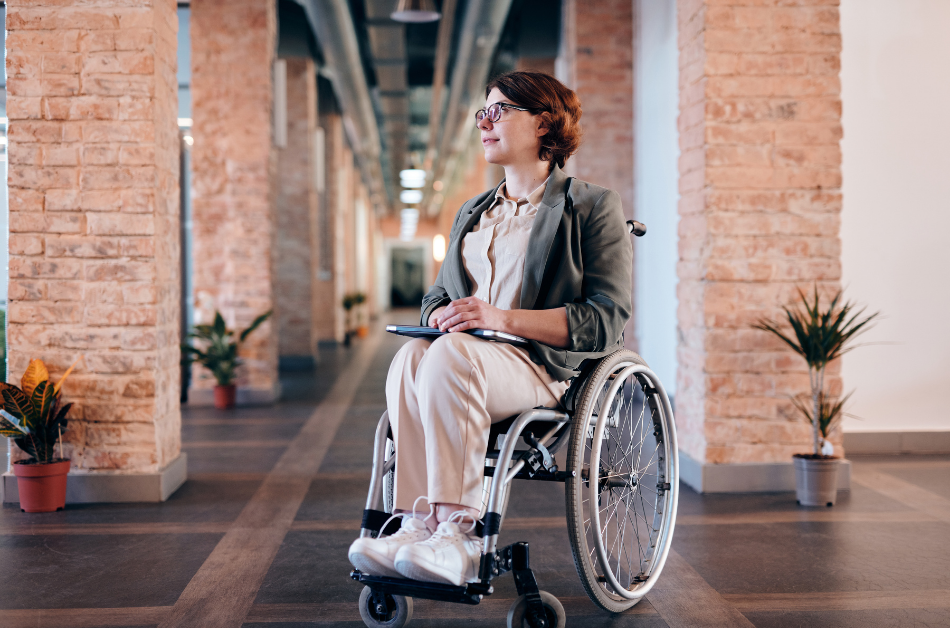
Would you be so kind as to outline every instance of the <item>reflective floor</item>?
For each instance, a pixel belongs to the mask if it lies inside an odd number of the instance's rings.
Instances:
[[[356,603],[361,588],[348,578],[347,546],[357,533],[369,475],[373,430],[385,406],[383,387],[388,365],[403,339],[379,333],[334,351],[324,351],[316,372],[284,374],[285,401],[274,407],[244,408],[225,413],[203,408],[185,411],[183,435],[190,480],[164,504],[70,506],[58,513],[28,515],[9,505],[0,510],[0,627],[242,626],[246,627],[361,626]],[[950,456],[853,458],[853,490],[841,493],[834,508],[806,509],[796,506],[793,494],[699,495],[683,487],[672,555],[658,585],[645,600],[623,615],[612,616],[595,608],[582,589],[572,561],[565,522],[563,487],[551,484],[519,485],[513,497],[501,542],[529,541],[538,583],[563,601],[570,626],[761,626],[950,626]],[[418,601],[411,626],[502,626],[515,592],[510,576],[497,580],[496,593],[476,608]]]

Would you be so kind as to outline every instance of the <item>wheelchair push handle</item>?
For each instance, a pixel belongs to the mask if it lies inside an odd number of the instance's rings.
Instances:
[[[646,225],[640,222],[633,220],[627,220],[626,223],[629,232],[638,237],[645,235],[647,231]]]

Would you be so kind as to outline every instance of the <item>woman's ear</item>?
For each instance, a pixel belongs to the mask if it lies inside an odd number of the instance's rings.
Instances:
[[[546,115],[542,114],[543,115],[538,116],[538,128],[536,132],[536,137],[540,138],[543,137],[549,133],[550,129]]]

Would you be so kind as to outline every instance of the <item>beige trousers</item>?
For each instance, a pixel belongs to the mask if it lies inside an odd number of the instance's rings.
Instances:
[[[464,333],[451,333],[434,340],[413,339],[402,347],[393,360],[387,377],[386,390],[389,417],[397,451],[394,505],[397,509],[410,510],[416,497],[423,496],[431,503],[459,504],[476,509],[481,507],[485,456],[490,425],[534,407],[555,407],[569,383],[555,381],[542,366],[532,362],[526,350],[507,344],[485,341]]]

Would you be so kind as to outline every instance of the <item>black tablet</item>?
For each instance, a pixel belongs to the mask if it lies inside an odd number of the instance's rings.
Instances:
[[[427,338],[434,339],[447,333],[435,328],[430,327],[399,325],[386,325],[387,332],[405,336]],[[528,346],[528,341],[523,338],[503,332],[493,330],[478,329],[465,332],[486,340],[511,344],[518,346]]]

